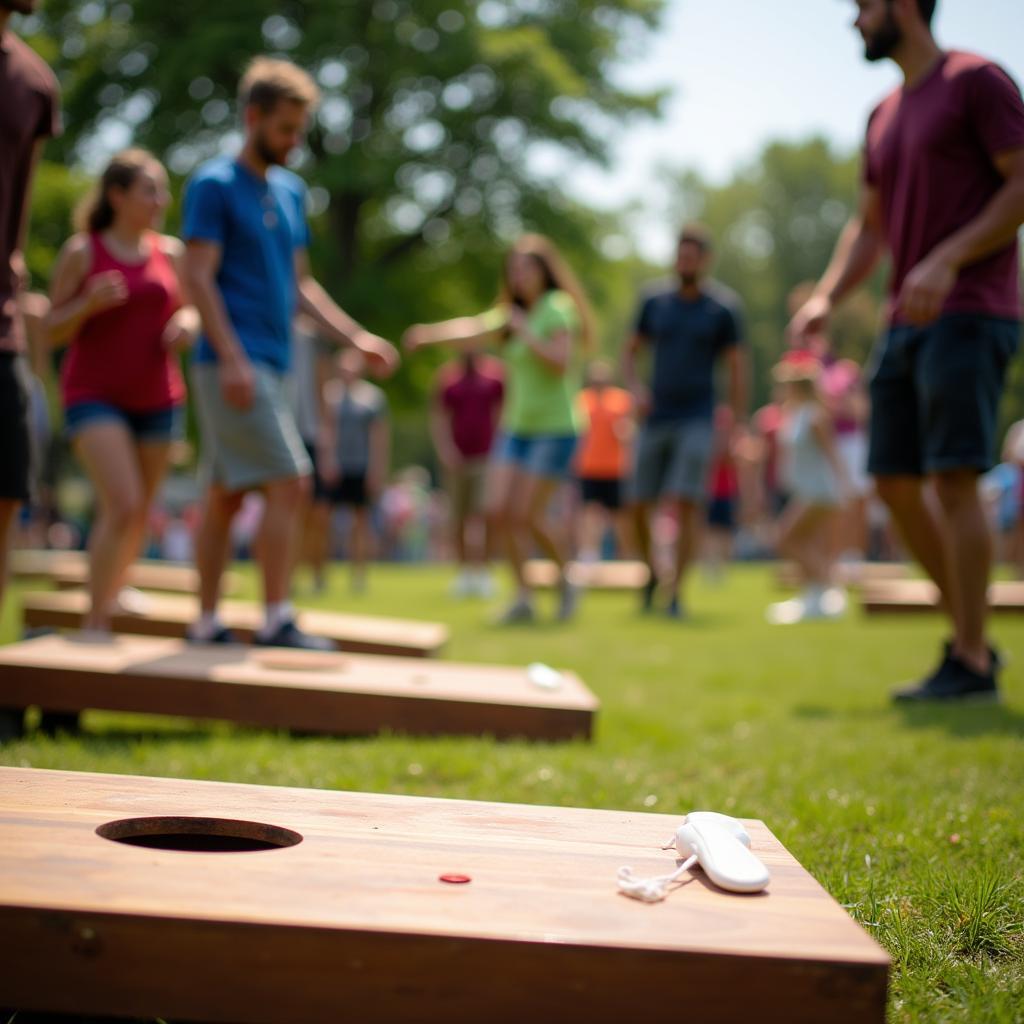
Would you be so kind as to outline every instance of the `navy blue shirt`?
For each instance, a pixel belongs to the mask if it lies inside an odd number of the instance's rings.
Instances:
[[[294,265],[295,250],[308,248],[309,234],[305,216],[306,186],[298,176],[281,167],[270,167],[264,180],[231,157],[219,157],[202,164],[189,180],[184,197],[183,239],[214,242],[223,248],[217,280],[229,318],[242,346],[250,358],[283,373],[290,367],[291,336],[297,293]],[[194,350],[196,362],[216,362],[216,353],[204,333]]]
[[[714,367],[722,352],[742,341],[742,327],[738,298],[731,291],[713,282],[706,282],[699,297],[693,300],[684,299],[677,287],[652,293],[641,304],[636,323],[636,330],[654,349],[651,381],[652,407],[649,420],[655,422],[681,421],[691,419],[712,418],[715,403],[714,386]]]

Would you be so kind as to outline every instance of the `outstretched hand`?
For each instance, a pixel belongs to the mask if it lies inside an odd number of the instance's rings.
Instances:
[[[796,312],[787,328],[787,336],[790,346],[804,348],[814,336],[824,333],[832,313],[832,302],[826,295],[814,294]]]
[[[396,371],[400,363],[400,356],[398,351],[391,343],[380,337],[367,332],[360,335],[354,341],[355,347],[361,351],[367,360],[368,369],[378,377],[389,377]]]

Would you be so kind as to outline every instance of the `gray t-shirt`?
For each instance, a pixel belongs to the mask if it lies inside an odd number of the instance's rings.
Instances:
[[[378,419],[387,415],[388,410],[386,397],[380,388],[364,380],[359,380],[349,389],[342,390],[340,385],[332,397],[331,410],[336,429],[338,462],[343,475],[365,474],[369,466],[371,425]]]
[[[742,325],[739,299],[733,292],[716,282],[705,282],[701,296],[694,300],[684,299],[677,287],[658,290],[642,302],[636,321],[636,331],[646,339],[653,349],[651,385],[653,403],[649,421],[664,422],[712,418],[714,407],[714,367],[722,352],[742,341]]]

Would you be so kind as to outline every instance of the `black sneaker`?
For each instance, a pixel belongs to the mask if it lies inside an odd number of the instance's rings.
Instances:
[[[687,617],[685,607],[682,603],[678,595],[673,595],[665,610],[666,617],[678,621],[684,621]]]
[[[272,646],[321,651],[332,651],[336,649],[334,643],[325,637],[315,636],[306,633],[299,628],[294,619],[283,622],[272,634],[256,633],[253,638],[253,643],[261,646]]]
[[[194,635],[192,630],[187,631],[186,636],[187,642],[194,644],[237,644],[239,641],[235,634],[227,626],[220,626],[213,634],[205,638],[200,638]]]
[[[650,613],[653,609],[653,602],[658,586],[658,581],[654,574],[650,573],[649,577],[641,589],[641,611],[644,613]]]
[[[920,684],[894,691],[891,696],[894,702],[940,702],[979,701],[994,702],[999,700],[999,693],[996,681],[996,673],[1000,665],[994,651],[988,671],[980,674],[955,656],[947,645],[941,665]]]

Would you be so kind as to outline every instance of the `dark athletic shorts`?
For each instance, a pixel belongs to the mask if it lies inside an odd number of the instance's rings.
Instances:
[[[30,373],[25,355],[2,350],[0,354],[0,500],[27,502],[31,500],[33,448],[30,414]]]
[[[327,499],[333,504],[349,506],[360,508],[368,505],[368,497],[366,489],[366,474],[343,474],[339,483],[327,491]]]
[[[868,470],[872,475],[920,475],[960,469],[974,469],[982,473],[993,465],[997,416],[1007,364],[1018,346],[1019,325],[1017,321],[967,314],[950,314],[927,326],[894,326],[879,341],[871,358],[870,381],[871,412]]]
[[[586,503],[596,503],[611,511],[619,510],[622,506],[622,481],[618,478],[581,478],[579,482],[582,501]]]
[[[719,497],[710,499],[707,509],[707,522],[709,526],[732,531],[736,527],[735,506],[734,499],[730,497]]]

